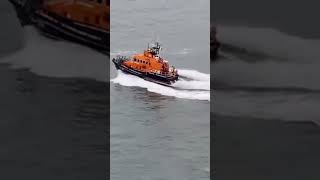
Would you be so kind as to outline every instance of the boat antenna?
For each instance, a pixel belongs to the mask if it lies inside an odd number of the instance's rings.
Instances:
[[[161,47],[159,43],[160,42],[156,42],[156,48],[158,56],[161,57],[160,54]]]

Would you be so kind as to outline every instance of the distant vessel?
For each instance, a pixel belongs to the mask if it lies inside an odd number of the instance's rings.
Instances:
[[[132,58],[123,56],[118,56],[112,59],[113,63],[114,63],[116,68],[126,73],[128,73],[159,84],[169,86],[173,83],[178,80],[179,77],[177,69],[174,66],[170,67],[168,61],[161,57],[160,58],[160,53],[161,47],[159,43],[156,43],[150,47],[148,46],[147,50],[144,51],[144,53],[134,55]]]
[[[34,0],[9,0],[15,5],[17,9],[21,11],[28,16],[32,24],[33,24],[48,35],[66,39],[82,43],[100,50],[108,52],[109,50],[109,32],[110,22],[109,18],[110,12],[109,5],[109,1],[105,0]]]
[[[210,46],[211,50],[211,59],[213,59],[213,60],[217,58],[218,52],[218,50],[220,46],[219,40],[218,42],[216,35],[217,34],[216,27],[213,26],[211,29],[211,33],[210,44],[211,48]]]

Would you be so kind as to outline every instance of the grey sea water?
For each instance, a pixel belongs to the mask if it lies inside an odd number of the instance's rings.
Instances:
[[[313,18],[315,2],[313,0],[309,3],[267,2],[262,2],[258,4],[254,1],[247,0],[240,3],[241,11],[239,8],[233,9],[236,6],[229,7],[227,2],[223,1],[216,2],[212,12],[212,20],[219,28],[218,37],[222,43],[221,61],[211,65],[213,70],[214,82],[213,88],[216,89],[216,98],[214,111],[222,115],[246,117],[265,118],[282,119],[280,120],[312,121],[319,122],[320,115],[317,107],[320,102],[319,95],[320,86],[317,80],[320,74],[318,70],[320,53],[319,48],[320,42],[319,38],[320,33],[315,31],[318,27],[318,25],[308,20]],[[309,11],[297,14],[295,10],[303,6],[300,12]],[[274,7],[272,14],[264,13]],[[299,19],[299,24],[291,19]],[[282,10],[290,6],[287,12]],[[224,10],[230,8],[228,12]],[[275,16],[280,18],[271,18]],[[248,8],[250,4],[252,8]]]
[[[313,20],[318,16],[317,1],[260,1],[246,0],[237,2],[226,0],[215,1],[211,9],[211,22],[217,26],[218,36],[222,44],[220,58],[216,62],[211,64],[211,74],[214,78],[212,85],[214,95],[211,108],[213,116],[215,136],[215,161],[212,162],[216,170],[215,176],[225,179],[318,179],[319,175],[320,159],[319,148],[320,130],[318,125],[320,116],[318,111],[320,103],[319,69],[320,45],[319,34],[319,24]]]
[[[1,29],[0,34],[0,79],[1,83],[0,92],[0,148],[0,179],[94,179],[108,179],[108,172],[108,131],[109,104],[108,73],[108,58],[88,48],[68,42],[60,41],[54,41],[42,36],[34,27],[21,27],[13,7],[6,1],[0,1],[0,10]]]
[[[192,1],[169,1],[163,0],[157,1],[137,0],[131,1],[111,1],[111,58],[117,55],[130,55],[143,52],[148,43],[158,40],[163,46],[162,56],[168,59],[171,64],[178,68],[180,73],[193,78],[193,82],[183,82],[177,85],[183,89],[178,90],[157,85],[116,71],[112,64],[110,68],[112,81],[110,85],[111,103],[111,120],[110,125],[111,129],[111,180],[124,180],[128,179],[137,180],[152,180],[161,179],[166,180],[209,179],[210,123],[210,95],[209,91],[210,87],[209,34],[209,4],[210,0]],[[196,90],[199,86],[201,90]]]

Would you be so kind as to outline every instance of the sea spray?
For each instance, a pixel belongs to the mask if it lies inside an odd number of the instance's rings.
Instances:
[[[25,47],[16,53],[1,59],[1,62],[10,64],[14,68],[27,68],[31,71],[39,75],[53,77],[69,78],[74,77],[87,78],[102,81],[108,81],[109,73],[108,62],[109,58],[107,56],[97,52],[87,47],[65,41],[56,41],[43,36],[33,27],[26,27],[24,30],[24,34],[26,41]]]
[[[214,64],[214,74],[215,80],[237,87],[252,87],[286,89],[290,88],[303,89],[315,91],[320,90],[320,86],[318,82],[318,78],[320,75],[318,66],[320,65],[319,59],[320,57],[320,40],[316,40],[306,39],[281,32],[275,29],[265,28],[235,27],[231,26],[220,26],[219,30],[222,42],[247,50],[247,56],[238,56],[240,52],[234,51],[227,51],[223,53],[227,55],[218,62]],[[262,58],[251,53],[252,52],[262,52],[266,57]],[[245,61],[249,58],[254,59],[254,62]]]
[[[172,86],[180,89],[197,90],[203,90],[210,91],[210,82],[208,81],[202,81],[190,80],[190,81],[182,79],[181,77],[180,80],[179,80],[172,85]]]
[[[181,77],[185,77],[193,80],[203,81],[207,81],[210,82],[210,74],[201,73],[201,72],[195,70],[183,69],[178,69],[178,72]]]
[[[175,97],[185,99],[203,100],[210,101],[210,91],[204,90],[206,91],[200,90],[188,90],[188,88],[182,89],[177,89],[170,87],[163,86],[152,82],[147,81],[143,79],[132,75],[126,74],[120,71],[118,71],[117,77],[111,80],[111,82],[120,84],[120,85],[132,87],[137,87],[146,88],[148,91],[160,94],[162,95]],[[206,83],[210,83],[209,81]]]
[[[215,79],[216,90],[214,98],[215,106],[211,106],[211,112],[221,115],[236,117],[274,119],[278,119],[292,121],[315,121],[320,124],[318,120],[320,117],[318,112],[320,85],[318,82],[320,74],[318,69],[320,54],[320,40],[305,39],[300,37],[289,35],[274,29],[253,28],[243,27],[232,27],[228,26],[219,28],[222,42],[247,50],[246,56],[239,55],[239,51],[225,51],[224,54],[229,55],[210,65],[214,68],[213,75]],[[267,58],[261,58],[250,52],[262,52]],[[255,59],[255,62],[248,62],[247,58]],[[219,82],[219,87],[217,87],[217,82]]]

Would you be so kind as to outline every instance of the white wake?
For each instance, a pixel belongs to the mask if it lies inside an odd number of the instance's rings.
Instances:
[[[184,99],[203,100],[210,101],[210,75],[202,73],[192,70],[178,70],[178,72],[183,72],[182,74],[186,75],[189,71],[189,75],[196,78],[190,78],[190,81],[186,80],[180,80],[173,84],[173,87],[168,87],[151,82],[147,81],[143,79],[132,75],[126,74],[120,71],[117,72],[117,76],[113,79],[111,79],[111,82],[119,84],[124,86],[135,87],[139,87],[147,89],[148,91],[167,96],[175,97]],[[195,76],[197,74],[200,76]]]
[[[68,78],[72,77],[87,78],[105,82],[109,80],[109,70],[108,65],[109,57],[84,46],[66,41],[58,41],[52,40],[39,34],[37,30],[33,27],[25,27],[23,31],[25,39],[25,47],[17,52],[1,59],[0,62],[5,63],[9,63],[14,68],[27,68],[31,71],[39,75],[53,77],[64,77]]]

